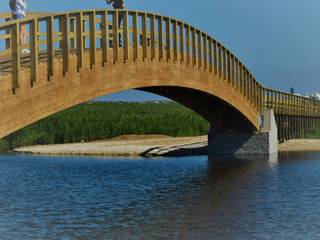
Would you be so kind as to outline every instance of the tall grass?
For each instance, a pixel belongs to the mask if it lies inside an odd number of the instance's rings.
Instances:
[[[171,102],[162,102],[158,103],[152,102],[136,103],[118,102],[114,103],[97,102],[82,104],[49,117],[16,132],[0,141],[0,149],[12,149],[16,147],[28,145],[41,144],[70,143],[84,141],[91,141],[105,139],[109,139],[117,136],[129,134],[163,134],[171,136],[192,136],[203,135],[208,133],[209,126],[208,122],[198,115],[190,110],[177,103]]]

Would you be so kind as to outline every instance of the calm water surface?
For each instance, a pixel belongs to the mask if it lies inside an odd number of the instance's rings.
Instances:
[[[320,239],[320,153],[282,154],[279,159],[261,160],[217,159],[213,157],[191,157],[156,159],[118,159],[86,157],[44,157],[9,155],[0,155],[0,239],[121,239],[225,239],[291,239]]]

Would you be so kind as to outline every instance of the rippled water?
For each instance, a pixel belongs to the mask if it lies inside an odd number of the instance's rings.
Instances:
[[[281,154],[280,159],[260,160],[218,159],[211,157],[191,157],[156,159],[117,159],[85,157],[44,157],[9,155],[0,156],[0,239],[122,239],[289,239],[320,239],[320,153]]]

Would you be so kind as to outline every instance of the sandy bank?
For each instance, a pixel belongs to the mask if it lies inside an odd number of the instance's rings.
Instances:
[[[279,151],[320,151],[320,140],[316,139],[300,139],[296,140],[290,140],[284,143],[279,145]]]
[[[20,153],[46,155],[75,155],[98,156],[175,156],[198,155],[202,155],[207,154],[207,136],[191,137],[178,137],[176,138],[163,135],[127,135],[108,140],[83,143],[47,145],[40,145],[23,147],[15,149],[14,152]],[[279,151],[320,151],[320,140],[310,140],[304,139],[302,140],[291,140],[279,145]]]
[[[72,155],[105,156],[172,156],[193,155],[206,154],[207,150],[207,136],[193,137],[179,137],[175,138],[162,135],[151,135],[147,136],[143,135],[131,135],[129,136],[123,136],[108,140],[82,143],[47,145],[40,145],[23,147],[15,149],[14,152],[31,154],[50,155]]]

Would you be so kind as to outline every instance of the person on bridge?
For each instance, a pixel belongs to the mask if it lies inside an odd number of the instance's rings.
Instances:
[[[13,20],[16,20],[25,18],[26,16],[27,5],[26,0],[10,0],[9,5],[11,9],[12,15]],[[26,26],[24,25],[23,24],[20,28],[20,33],[19,40],[21,45],[27,44],[26,43]],[[23,49],[22,48],[21,53],[29,54],[31,50],[27,49]]]
[[[112,4],[110,3],[114,4],[112,5],[114,9],[119,10],[124,9],[125,7],[125,0],[106,0],[107,5],[108,4]],[[123,15],[120,13],[118,16],[118,24],[121,29],[121,24],[123,20]],[[121,48],[122,46],[121,34],[119,32],[119,44]]]
[[[109,4],[113,3],[113,8],[116,9],[124,9],[125,7],[125,0],[106,0],[106,3]]]

